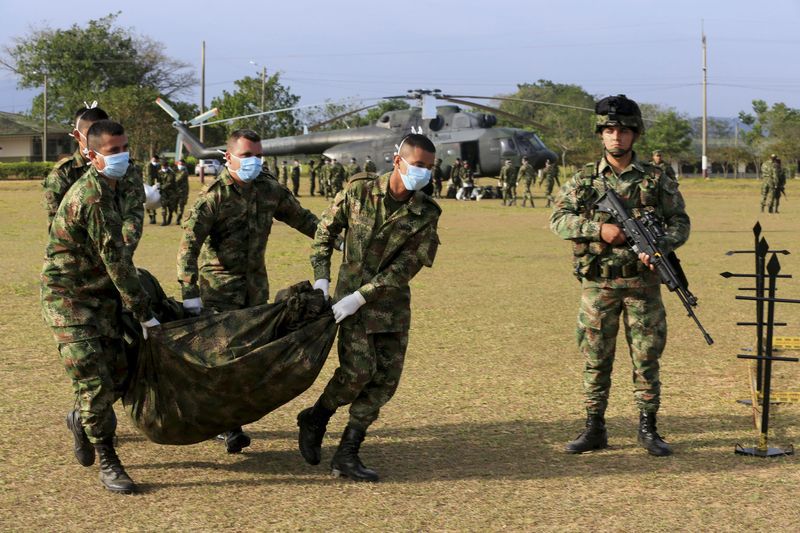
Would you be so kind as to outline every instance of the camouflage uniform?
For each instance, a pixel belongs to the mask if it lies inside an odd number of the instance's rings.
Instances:
[[[143,184],[140,170],[135,163],[131,162],[126,173],[117,183],[117,194],[122,212],[122,236],[126,245],[134,252],[142,235],[144,214],[143,204],[145,200]],[[90,168],[89,163],[82,157],[80,150],[76,150],[72,157],[59,161],[43,182],[45,205],[48,215],[48,232],[59,207],[60,203],[72,185],[80,179]]]
[[[146,183],[151,186],[155,186],[158,182],[158,171],[160,167],[158,163],[155,164],[151,161],[147,166],[147,176]],[[155,209],[147,210],[147,213],[150,219],[150,224],[155,224],[156,222],[157,213]]]
[[[370,173],[376,173],[377,169],[376,164],[370,159],[366,159],[365,164],[364,171]]]
[[[177,217],[176,224],[180,225],[189,196],[189,174],[185,166],[181,169],[178,169],[175,178],[175,189]]]
[[[352,162],[345,167],[346,175],[346,179],[349,180],[353,176],[363,171],[361,168],[356,162]]]
[[[332,189],[332,195],[336,195],[343,190],[346,179],[345,170],[340,162],[337,161],[332,164],[329,175],[329,179]]]
[[[308,162],[309,171],[310,185],[310,190],[309,194],[313,197],[316,191],[317,169],[316,164],[313,159]]]
[[[300,172],[300,165],[294,166],[294,164],[291,170],[292,191],[295,196],[299,196]]]
[[[319,173],[320,187],[320,194],[326,198],[332,198],[330,184],[330,162],[326,161],[320,165]]]
[[[431,181],[433,184],[433,198],[441,198],[442,182],[443,176],[443,172],[440,160],[437,160],[431,172]]]
[[[351,181],[323,214],[314,241],[311,261],[316,279],[330,279],[331,256],[336,236],[345,229],[345,255],[339,272],[334,301],[358,290],[366,301],[358,312],[341,323],[338,348],[339,365],[320,398],[320,403],[330,410],[351,403],[349,425],[364,431],[378,416],[380,408],[394,395],[401,375],[410,327],[410,291],[408,284],[423,266],[432,266],[438,246],[437,223],[441,209],[430,197],[418,191],[405,203],[393,201],[387,192],[390,173],[381,176],[363,175]]]
[[[523,163],[518,172],[517,181],[522,183],[524,190],[523,201],[522,205],[524,208],[529,200],[530,202],[530,206],[534,208],[534,198],[531,189],[532,185],[535,185],[536,179],[536,172],[530,162],[523,162]]]
[[[162,210],[162,225],[166,225],[171,224],[172,218],[177,208],[178,196],[175,174],[171,167],[161,167],[158,172],[158,178],[160,186],[160,190]]]
[[[590,164],[564,185],[556,199],[550,222],[551,228],[559,237],[573,241],[576,274],[582,282],[582,292],[577,329],[578,346],[586,359],[584,378],[587,412],[591,415],[603,415],[607,405],[620,316],[624,318],[625,330],[634,368],[634,395],[640,411],[654,414],[659,408],[660,395],[659,360],[666,342],[666,319],[661,297],[659,276],[645,267],[627,244],[612,246],[600,240],[600,225],[610,219],[607,214],[593,211],[592,206],[606,188],[601,176],[605,176],[609,187],[614,189],[634,215],[643,210],[652,210],[664,221],[666,237],[662,244],[670,251],[682,245],[689,237],[690,223],[677,183],[652,164],[639,162],[634,155],[631,164],[617,177],[605,159],[596,164]]]
[[[283,162],[281,165],[281,171],[279,175],[280,177],[280,184],[283,186],[288,188],[289,172],[287,163]]]
[[[770,208],[770,212],[778,213],[779,211],[780,198],[784,194],[787,176],[787,173],[780,163],[777,164],[775,175],[774,184],[771,189]]]
[[[552,164],[550,166],[545,168],[539,185],[545,184],[545,193],[547,200],[546,207],[550,207],[553,200],[552,192],[554,187],[556,184],[560,186],[559,173],[558,165],[550,163]]]
[[[651,162],[650,164],[662,170],[665,174],[667,176],[672,179],[678,181],[672,166],[668,163],[662,159],[662,162],[658,164]]]
[[[510,206],[516,204],[517,198],[516,192],[517,182],[517,177],[519,170],[512,162],[507,161],[501,169],[499,177],[499,183],[502,189],[502,205],[506,205]]]
[[[777,182],[777,175],[778,171],[777,166],[773,160],[769,159],[762,164],[761,169],[762,190],[761,209],[763,213],[765,206],[769,205],[769,212],[772,212],[771,200],[773,193],[773,189]]]
[[[178,280],[181,285],[183,299],[201,297],[205,306],[223,311],[248,307],[267,303],[269,296],[268,278],[265,261],[265,254],[273,219],[282,221],[309,237],[313,237],[318,221],[317,217],[302,207],[288,189],[279,185],[271,175],[263,173],[248,185],[242,186],[231,177],[226,167],[216,179],[201,192],[184,225],[184,231],[178,253]]]
[[[124,193],[113,190],[94,168],[90,168],[65,195],[52,221],[41,280],[41,300],[43,315],[58,344],[62,361],[73,384],[82,423],[91,442],[99,443],[113,436],[115,425],[112,404],[123,394],[122,385],[127,369],[119,317],[122,307],[128,308],[141,323],[151,318],[148,298],[141,286],[132,259],[132,250],[123,240]]]

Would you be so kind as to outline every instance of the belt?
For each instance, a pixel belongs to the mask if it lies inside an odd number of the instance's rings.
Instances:
[[[627,264],[621,266],[611,265],[596,265],[594,269],[596,277],[605,279],[626,278],[631,278],[639,276],[643,272],[645,268],[643,264],[639,262],[635,263]]]

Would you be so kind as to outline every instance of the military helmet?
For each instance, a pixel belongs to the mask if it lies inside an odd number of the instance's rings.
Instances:
[[[638,133],[644,133],[644,126],[640,109],[637,103],[621,94],[619,95],[606,97],[597,102],[595,109],[596,118],[595,129],[595,133],[600,133],[604,127],[613,126],[623,126],[634,130]]]

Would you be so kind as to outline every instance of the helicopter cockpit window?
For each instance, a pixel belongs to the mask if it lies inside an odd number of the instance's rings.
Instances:
[[[517,144],[522,152],[529,153],[533,150],[533,146],[530,141],[528,137],[520,135],[516,137]]]
[[[511,155],[516,153],[516,145],[513,139],[509,138],[500,139],[501,151],[502,155]]]

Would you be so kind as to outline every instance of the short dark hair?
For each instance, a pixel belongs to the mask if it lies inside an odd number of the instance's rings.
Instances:
[[[99,148],[103,135],[116,136],[120,136],[125,134],[125,131],[122,125],[111,120],[100,120],[92,124],[87,133],[88,145],[90,149],[95,150]]]
[[[109,116],[103,109],[98,107],[90,108],[82,107],[75,112],[73,122],[74,127],[77,129],[80,122],[85,122],[92,123],[101,120],[108,120]]]
[[[241,138],[244,138],[250,141],[255,142],[261,142],[261,137],[255,131],[248,129],[239,129],[232,132],[229,137],[227,142],[227,146],[229,147]]]
[[[399,144],[398,155],[404,146],[408,146],[414,148],[420,148],[429,153],[436,154],[436,148],[432,141],[426,136],[422,134],[410,133],[403,137]]]

